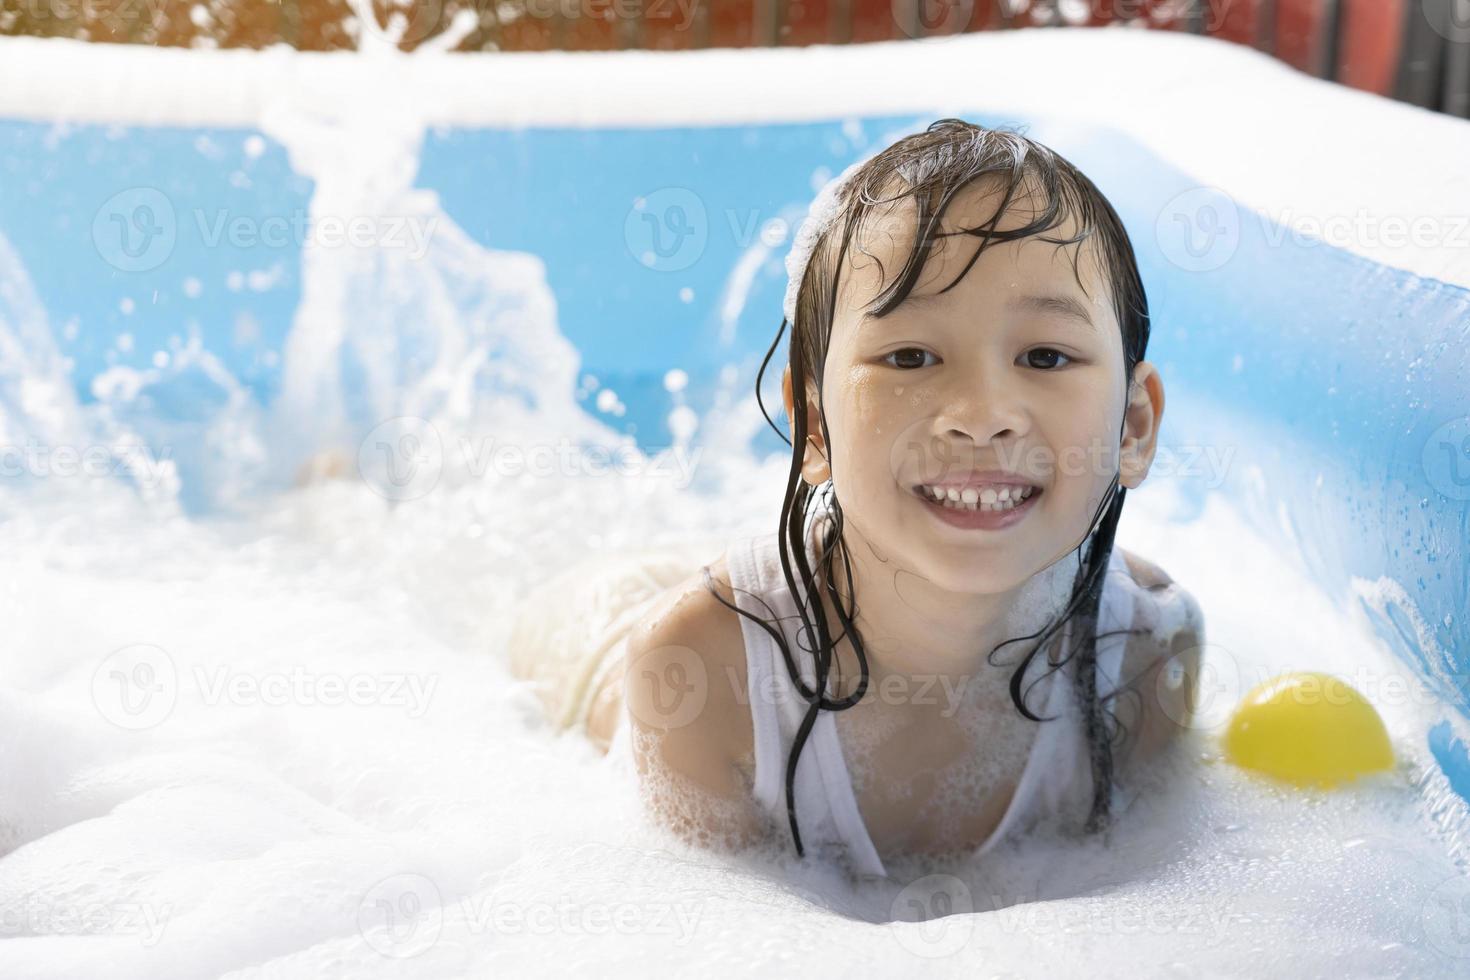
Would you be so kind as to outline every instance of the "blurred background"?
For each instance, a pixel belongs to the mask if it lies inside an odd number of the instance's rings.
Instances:
[[[442,35],[454,23],[470,23],[452,45],[454,51],[493,51],[648,49],[653,50],[858,43],[1041,26],[1070,26],[1190,31],[1257,48],[1317,77],[1462,117],[1470,113],[1470,0],[899,0],[375,0],[376,31],[403,20],[397,43],[406,50]],[[194,3],[157,0],[0,0],[0,33],[180,47],[261,48],[281,44],[302,50],[324,51],[354,48],[362,28],[347,0],[204,0]]]

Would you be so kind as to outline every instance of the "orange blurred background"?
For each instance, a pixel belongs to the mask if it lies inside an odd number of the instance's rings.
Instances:
[[[1470,0],[997,0],[394,0],[373,0],[379,31],[397,14],[408,27],[401,45],[408,50],[443,32],[461,11],[474,16],[474,27],[453,49],[463,51],[678,49],[856,43],[1039,26],[1075,26],[1190,31],[1257,48],[1305,72],[1349,86],[1463,116],[1470,115]],[[202,0],[192,4],[157,0],[0,0],[0,33],[167,46],[253,48],[282,44],[303,50],[324,51],[355,48],[358,26],[348,0]]]

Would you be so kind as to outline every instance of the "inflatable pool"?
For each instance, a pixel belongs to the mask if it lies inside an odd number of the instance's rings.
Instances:
[[[888,975],[920,964],[942,975],[1114,974],[1463,976],[1470,967],[1464,852],[1470,745],[1470,218],[1466,214],[1470,124],[1317,81],[1243,48],[1172,32],[1033,30],[892,44],[794,50],[476,56],[148,50],[29,39],[0,39],[0,605],[10,626],[0,654],[0,973],[7,977],[459,976],[586,968],[641,975],[651,961],[685,969]],[[1201,717],[1213,723],[1259,678],[1291,668],[1346,676],[1384,715],[1400,764],[1390,776],[1330,795],[1273,790],[1222,764],[1203,723],[1196,752],[1104,849],[1052,843],[855,890],[833,873],[778,857],[737,861],[692,851],[638,820],[635,797],[582,742],[551,736],[498,655],[516,596],[585,554],[773,528],[786,457],[754,404],[755,370],[780,326],[785,248],[816,186],[870,149],[946,115],[1022,127],[1081,166],[1112,199],[1132,234],[1154,315],[1150,354],[1169,384],[1160,461],[1126,508],[1117,541],[1157,561],[1202,600],[1210,636]]]

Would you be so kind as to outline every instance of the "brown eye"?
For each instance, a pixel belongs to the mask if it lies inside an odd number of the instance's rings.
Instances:
[[[929,352],[916,348],[903,348],[894,351],[884,357],[884,362],[902,370],[912,370],[926,366],[922,358],[932,356]],[[899,362],[895,363],[894,358],[900,358]],[[918,363],[913,362],[917,356]]]
[[[1026,353],[1028,366],[1042,370],[1049,370],[1061,366],[1057,361],[1058,357],[1068,363],[1073,360],[1062,352],[1049,348],[1036,348]]]

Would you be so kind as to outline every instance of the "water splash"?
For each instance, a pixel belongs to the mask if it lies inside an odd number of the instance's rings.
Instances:
[[[54,498],[87,494],[108,496],[129,487],[155,514],[175,511],[179,487],[177,471],[170,460],[116,414],[80,404],[71,381],[71,363],[59,351],[37,293],[21,259],[4,234],[0,232],[0,488],[8,493],[33,494],[41,491]]]

